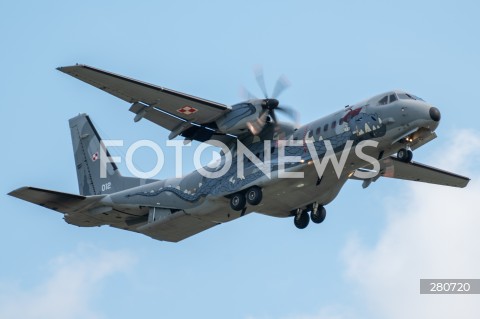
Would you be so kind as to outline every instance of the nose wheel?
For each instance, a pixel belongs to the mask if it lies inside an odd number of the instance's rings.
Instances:
[[[323,222],[325,220],[326,216],[326,210],[324,207],[324,206],[317,204],[319,203],[314,203],[313,205],[312,203],[312,208],[310,216],[313,223],[319,224]]]
[[[307,227],[309,223],[310,219],[308,213],[308,211],[303,209],[297,209],[297,210],[296,214],[294,218],[294,222],[295,226],[299,229],[303,229]]]
[[[411,150],[404,148],[403,148],[399,150],[397,154],[397,158],[403,162],[408,163],[409,163],[412,161],[413,157],[413,153]]]
[[[310,219],[313,223],[320,224],[325,220],[326,216],[326,210],[323,205],[319,205],[316,201],[314,204],[308,205],[306,209],[300,208],[291,212],[294,214],[294,225],[299,229],[303,229],[308,226]],[[310,211],[310,216],[309,214]]]

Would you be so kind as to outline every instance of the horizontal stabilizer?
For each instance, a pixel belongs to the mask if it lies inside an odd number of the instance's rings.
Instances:
[[[23,187],[10,192],[8,195],[45,207],[56,211],[64,213],[68,213],[85,204],[84,202],[87,197],[85,196],[78,195],[49,190],[32,187]]]

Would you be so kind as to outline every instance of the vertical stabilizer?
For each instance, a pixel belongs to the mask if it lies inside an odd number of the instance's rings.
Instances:
[[[123,177],[119,172],[117,165],[114,163],[102,163],[101,158],[101,139],[97,131],[93,125],[88,115],[81,114],[69,120],[76,168],[80,195],[92,195],[107,194],[116,192],[155,181],[156,180],[148,180],[130,177]],[[105,178],[101,176],[101,165],[106,165],[106,171]],[[108,157],[110,157],[107,149],[104,154]]]

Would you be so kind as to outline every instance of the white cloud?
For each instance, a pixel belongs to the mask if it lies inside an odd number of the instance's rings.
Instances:
[[[119,251],[115,252],[102,251],[89,246],[79,248],[74,253],[56,258],[50,265],[51,275],[43,282],[32,288],[8,287],[7,292],[4,286],[0,295],[0,318],[15,318],[30,319],[43,318],[54,319],[58,318],[67,319],[79,318],[88,319],[99,318],[103,317],[92,309],[91,302],[100,289],[104,280],[109,276],[118,272],[126,271],[134,261],[133,257],[128,253]]]
[[[347,266],[347,274],[358,290],[359,296],[364,299],[372,318],[385,318],[390,319],[403,318],[480,318],[480,306],[478,295],[419,295],[419,278],[445,279],[464,278],[480,278],[480,181],[480,172],[472,166],[480,162],[480,132],[462,131],[451,137],[447,147],[442,149],[434,158],[437,166],[453,171],[470,172],[472,180],[466,189],[458,189],[426,184],[405,182],[405,191],[396,198],[385,204],[389,218],[387,225],[374,247],[366,247],[357,237],[351,240],[343,253]]]

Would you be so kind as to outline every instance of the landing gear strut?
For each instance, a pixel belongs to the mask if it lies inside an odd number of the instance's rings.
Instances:
[[[303,229],[307,227],[309,223],[310,219],[307,210],[302,209],[298,208],[296,214],[294,218],[294,222],[295,226],[299,229]]]
[[[315,203],[308,205],[306,209],[299,208],[291,212],[294,216],[294,223],[297,228],[302,229],[306,228],[308,226],[310,219],[317,224],[321,223],[325,220],[326,216],[326,211],[323,205],[321,205],[316,202]],[[310,217],[309,213],[310,211]]]
[[[323,222],[325,220],[326,216],[326,210],[323,205],[320,205],[316,202],[312,204],[311,214],[310,215],[312,222],[319,224]]]
[[[403,148],[398,151],[397,156],[398,159],[406,163],[410,163],[412,161],[413,157],[413,153],[411,150],[404,148]]]

